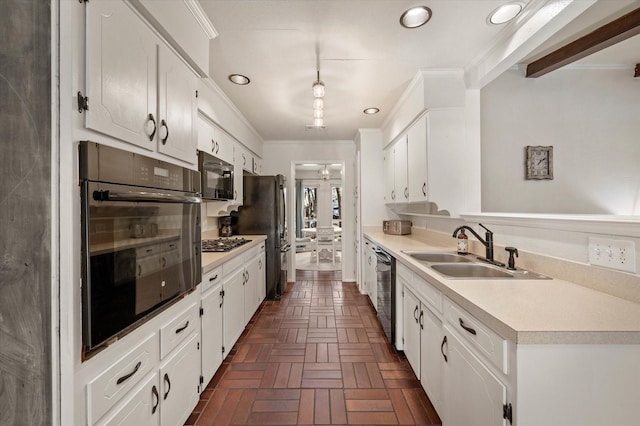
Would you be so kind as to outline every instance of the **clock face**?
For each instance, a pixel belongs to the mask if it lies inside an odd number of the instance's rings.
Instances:
[[[528,146],[527,149],[526,172],[526,179],[553,179],[552,158],[552,147],[534,146]]]

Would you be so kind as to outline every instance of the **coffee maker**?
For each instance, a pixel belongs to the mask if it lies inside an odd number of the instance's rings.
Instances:
[[[231,224],[231,216],[227,216],[223,217],[219,217],[219,233],[220,237],[229,237],[233,235],[233,232]]]

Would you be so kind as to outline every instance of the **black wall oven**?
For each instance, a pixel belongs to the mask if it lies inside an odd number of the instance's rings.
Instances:
[[[151,158],[91,142],[80,142],[80,170],[82,234],[82,314],[83,348],[86,353],[128,332],[174,300],[194,289],[201,280],[200,176],[198,172]]]

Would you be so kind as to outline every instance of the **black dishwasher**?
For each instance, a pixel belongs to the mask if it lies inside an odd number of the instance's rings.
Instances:
[[[395,289],[395,275],[396,263],[395,258],[379,248],[375,248],[377,260],[376,266],[377,284],[377,315],[386,336],[390,343],[394,346],[395,340],[395,303],[396,298]]]

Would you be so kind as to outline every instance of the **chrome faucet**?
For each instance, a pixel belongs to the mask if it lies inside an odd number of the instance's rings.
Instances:
[[[459,231],[465,229],[469,231],[484,245],[486,250],[486,254],[484,258],[478,256],[478,260],[479,259],[498,266],[505,266],[504,263],[499,262],[493,259],[493,255],[494,251],[493,244],[493,232],[491,231],[483,225],[479,223],[479,225],[486,230],[485,239],[484,239],[470,227],[466,225],[463,225],[455,229],[453,233],[453,237],[456,238]]]

